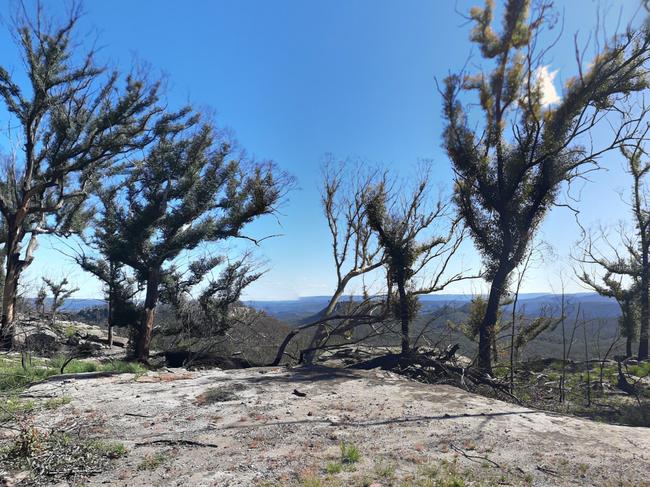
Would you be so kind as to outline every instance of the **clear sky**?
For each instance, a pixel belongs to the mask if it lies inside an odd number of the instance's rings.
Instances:
[[[217,122],[232,129],[241,145],[258,159],[271,159],[296,177],[299,188],[291,194],[277,221],[269,217],[250,228],[256,236],[279,233],[283,236],[265,241],[256,252],[268,262],[269,274],[249,289],[246,297],[256,299],[282,299],[331,293],[334,280],[327,229],[319,203],[320,166],[327,152],[338,158],[360,158],[371,163],[385,165],[407,177],[420,159],[434,160],[434,180],[448,190],[452,187],[450,164],[441,146],[441,103],[434,81],[462,68],[471,52],[476,63],[479,56],[468,40],[469,26],[458,12],[465,12],[480,0],[211,0],[196,1],[144,0],[87,1],[80,31],[89,34],[82,40],[101,46],[100,57],[125,72],[137,62],[145,62],[168,79],[168,102],[174,108],[189,102],[215,110]],[[548,56],[550,71],[558,71],[554,85],[561,96],[562,81],[576,73],[573,43],[574,32],[584,41],[599,19],[610,33],[628,21],[638,9],[639,1],[558,0],[556,4],[564,19],[563,36]],[[580,234],[571,211],[557,207],[541,226],[540,238],[553,245],[556,254],[530,272],[523,291],[535,292],[557,290],[559,270],[564,267],[569,291],[583,290],[571,280],[569,252]],[[594,174],[581,192],[581,220],[587,227],[626,217],[619,193],[628,185],[617,153],[602,160],[607,170]],[[81,288],[77,297],[100,297],[100,286],[54,249],[62,244],[44,237],[28,276],[70,274]],[[0,29],[0,64],[19,71],[21,65],[5,24]],[[469,242],[463,249],[462,264],[478,269],[481,263]],[[472,292],[484,289],[480,282],[466,283],[450,288],[450,292]],[[65,1],[42,1],[48,11],[61,14]],[[4,21],[14,2],[0,0]],[[0,111],[0,126],[5,126],[4,111]]]

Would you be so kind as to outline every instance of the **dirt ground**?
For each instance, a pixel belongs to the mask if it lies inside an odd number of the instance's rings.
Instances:
[[[192,372],[176,369],[139,376],[127,374],[95,378],[72,378],[38,384],[25,393],[32,398],[70,397],[72,402],[58,409],[41,413],[36,420],[39,428],[64,430],[124,443],[129,454],[114,461],[114,468],[84,480],[82,485],[161,486],[382,485],[414,485],[424,469],[448,465],[465,480],[465,485],[609,485],[650,486],[650,430],[609,425],[532,410],[468,393],[450,386],[421,384],[381,370],[361,371],[321,367],[287,369],[287,367]],[[340,461],[340,443],[355,445],[360,453],[360,461],[340,472],[327,472],[328,465]]]

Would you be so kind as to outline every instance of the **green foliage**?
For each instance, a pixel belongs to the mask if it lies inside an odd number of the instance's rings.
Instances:
[[[60,368],[68,360],[64,355],[50,359],[34,360],[24,368],[18,359],[0,359],[0,392],[17,392],[34,383],[60,373]],[[65,369],[65,373],[80,373],[100,371],[108,372],[141,374],[147,371],[141,364],[132,362],[116,361],[104,363],[76,359],[69,362]]]
[[[286,187],[279,181],[273,165],[253,165],[235,153],[232,145],[221,137],[210,123],[200,123],[200,117],[186,108],[170,123],[159,128],[156,141],[147,151],[142,159],[133,165],[122,183],[101,193],[102,212],[95,225],[102,230],[102,243],[108,260],[129,266],[134,270],[138,281],[146,283],[145,311],[141,324],[135,331],[135,342],[140,360],[146,358],[153,317],[152,311],[158,303],[160,291],[170,304],[180,307],[188,300],[192,301],[190,292],[222,264],[224,268],[220,276],[208,282],[197,301],[205,318],[222,317],[224,309],[237,300],[241,289],[260,276],[241,261],[229,262],[222,256],[199,259],[180,269],[172,263],[176,258],[202,244],[240,237],[244,227],[260,216],[271,213]],[[217,326],[223,327],[222,320],[217,319]]]
[[[88,447],[97,451],[104,456],[113,459],[122,457],[127,455],[128,451],[123,443],[119,442],[109,442],[98,440],[94,440],[88,443]]]
[[[522,324],[517,332],[513,343],[515,355],[515,360],[518,360],[523,347],[532,341],[545,331],[554,329],[562,320],[544,316],[540,316]],[[523,319],[518,321],[522,323]]]
[[[138,465],[137,469],[141,471],[150,471],[155,470],[167,461],[168,457],[165,453],[159,452],[152,455],[146,455],[139,465]]]
[[[460,331],[465,336],[472,341],[476,341],[478,336],[479,331],[485,312],[487,304],[486,300],[481,296],[474,296],[469,303],[468,314],[466,320],[459,324],[448,322],[448,325],[451,329]]]
[[[89,256],[81,252],[74,256],[75,260],[80,267],[100,280],[104,287],[105,298],[109,305],[109,311],[107,319],[109,326],[133,326],[139,319],[141,311],[133,300],[134,296],[141,290],[137,279],[128,273],[124,265],[117,262],[108,255],[109,250],[108,245],[110,241],[109,237],[114,233],[115,229],[111,227],[111,221],[105,220],[102,226],[96,225],[91,238],[86,239],[85,243],[97,252],[98,256]]]
[[[356,463],[360,460],[361,456],[359,449],[352,443],[348,443],[342,442],[340,446],[341,454],[341,464],[346,465],[352,465]]]
[[[337,474],[343,471],[343,467],[341,463],[339,462],[331,462],[327,464],[325,469],[328,474]]]
[[[627,366],[628,372],[634,376],[642,378],[650,376],[650,362],[646,361],[633,365]]]

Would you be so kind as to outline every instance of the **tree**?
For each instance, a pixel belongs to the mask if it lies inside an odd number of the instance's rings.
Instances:
[[[627,339],[627,348],[631,347],[631,341],[637,336],[637,328],[633,321],[637,310],[639,315],[638,337],[639,341],[638,360],[648,359],[648,340],[650,321],[650,207],[647,200],[646,178],[650,170],[650,165],[645,148],[645,140],[650,129],[650,124],[637,133],[635,142],[621,146],[621,152],[626,162],[626,169],[632,180],[631,195],[629,204],[635,228],[633,233],[621,226],[619,233],[621,238],[621,249],[608,240],[605,230],[601,230],[600,238],[613,253],[613,257],[609,258],[604,255],[590,234],[583,246],[583,256],[578,259],[583,265],[593,265],[605,272],[600,285],[596,276],[590,275],[584,268],[578,276],[582,282],[600,294],[615,298],[621,307],[621,332]],[[641,112],[644,117],[647,109],[643,108]]]
[[[67,254],[85,271],[93,275],[102,283],[107,304],[107,315],[108,347],[112,348],[113,338],[113,331],[115,326],[127,326],[132,327],[138,320],[140,316],[140,311],[133,298],[141,291],[142,287],[135,276],[127,271],[127,266],[115,260],[110,254],[110,246],[113,234],[119,230],[113,226],[118,222],[100,212],[94,215],[90,225],[91,232],[89,236],[81,235],[83,243],[95,253],[89,256],[81,246],[77,249],[71,247],[73,254]],[[98,186],[94,192],[103,204],[99,206],[104,209],[112,207],[111,200],[116,197],[116,188],[105,189]]]
[[[542,2],[531,12],[529,0],[510,0],[506,3],[501,33],[493,30],[493,1],[487,1],[485,7],[471,9],[471,18],[475,25],[470,38],[478,44],[484,59],[493,65],[493,70],[472,76],[456,73],[446,78],[443,94],[445,123],[444,143],[455,173],[455,202],[483,258],[490,287],[485,313],[479,331],[479,369],[490,375],[492,370],[491,345],[500,299],[507,290],[511,273],[522,260],[543,218],[557,201],[562,185],[584,173],[586,164],[593,168],[601,154],[623,144],[641,121],[629,116],[605,145],[598,145],[589,138],[591,129],[610,116],[620,113],[618,106],[629,93],[647,88],[646,68],[650,52],[650,30],[645,26],[637,31],[630,29],[607,44],[586,69],[578,55],[579,74],[567,82],[562,98],[554,103],[549,103],[543,90],[544,55],[547,50],[538,51],[541,28],[549,18],[550,5]],[[477,92],[484,118],[482,126],[476,129],[460,97],[463,92]]]
[[[41,278],[52,295],[52,300],[50,308],[50,323],[53,328],[56,323],[56,318],[58,313],[66,300],[80,288],[69,287],[69,282],[67,277],[64,277],[58,281],[45,277]]]
[[[633,281],[629,286],[625,286],[621,277],[617,278],[610,272],[606,272],[602,279],[602,284],[598,283],[598,279],[584,271],[577,276],[582,282],[602,296],[614,298],[617,302],[621,310],[621,315],[618,320],[621,336],[626,337],[626,357],[632,357],[632,344],[638,333],[637,325],[639,317],[639,300],[640,294],[639,290],[640,286],[638,281]]]
[[[417,296],[440,291],[453,282],[466,278],[460,272],[445,279],[445,272],[451,259],[462,241],[462,233],[457,233],[457,222],[451,222],[448,229],[441,235],[429,235],[440,230],[440,226],[445,219],[447,206],[440,199],[431,207],[429,202],[430,184],[426,176],[416,183],[414,191],[404,199],[403,191],[395,191],[391,194],[384,180],[372,188],[366,197],[365,210],[370,229],[377,234],[377,239],[383,251],[387,276],[387,290],[388,302],[400,324],[401,350],[402,356],[411,353],[410,332],[411,323],[417,312],[418,304]],[[432,262],[436,262],[439,266],[430,282],[419,286],[415,277]],[[395,287],[398,293],[394,298]]]
[[[327,164],[323,183],[322,204],[331,238],[333,259],[337,278],[336,288],[326,307],[310,321],[293,329],[281,343],[273,363],[279,365],[291,340],[300,333],[317,328],[307,349],[302,350],[301,358],[309,363],[324,349],[339,346],[331,341],[335,337],[345,337],[344,343],[351,343],[355,330],[370,329],[353,340],[357,343],[390,332],[394,317],[400,320],[400,304],[416,303],[418,295],[435,292],[458,280],[466,278],[461,273],[447,275],[448,264],[461,243],[462,236],[456,224],[445,219],[446,206],[441,201],[431,206],[430,183],[426,177],[416,182],[414,191],[410,194],[399,192],[386,171],[373,170],[367,171],[358,166],[347,163],[336,166]],[[383,274],[375,280],[385,285],[370,289],[363,285],[362,296],[340,301],[351,281],[381,270]],[[396,250],[392,259],[387,249],[388,244],[413,249],[414,256],[408,267],[397,269],[399,257]],[[404,282],[405,301],[395,297],[394,273],[410,274]],[[411,349],[409,329],[415,310],[409,309],[402,336],[407,350]],[[441,232],[444,236],[430,237],[432,232]]]
[[[650,163],[647,159],[644,143],[649,128],[647,127],[632,147],[621,145],[621,151],[628,163],[628,171],[633,178],[632,209],[636,231],[636,241],[628,240],[625,245],[636,267],[633,277],[638,279],[640,308],[640,322],[638,360],[644,360],[649,358],[650,310],[650,210],[647,200],[645,177],[650,170]],[[624,306],[629,306],[624,302],[630,300],[623,298]],[[632,331],[628,329],[628,333]]]
[[[243,228],[258,217],[273,212],[287,186],[287,179],[278,179],[272,164],[258,165],[249,164],[243,157],[237,158],[228,142],[219,138],[214,128],[209,123],[199,124],[199,116],[186,113],[184,118],[161,132],[156,142],[134,166],[123,185],[116,189],[115,197],[104,201],[104,210],[99,225],[114,229],[107,242],[109,258],[134,268],[138,279],[146,284],[143,318],[135,331],[134,343],[136,358],[142,361],[147,360],[162,283],[170,272],[176,271],[171,264],[180,254],[193,250],[202,243],[222,241],[232,238],[248,238],[242,234]],[[216,263],[213,259],[206,267],[213,268]]]
[[[18,15],[15,24],[16,38],[24,61],[26,83],[21,86],[22,75],[13,77],[7,67],[0,67],[0,98],[13,119],[11,124],[18,127],[21,150],[11,156],[0,181],[0,211],[5,223],[6,275],[2,302],[1,345],[5,348],[11,347],[14,331],[14,305],[21,273],[32,263],[39,234],[70,235],[85,218],[81,213],[89,185],[102,169],[119,157],[146,144],[151,135],[150,121],[159,110],[156,106],[158,85],[148,86],[132,77],[127,77],[125,87],[121,89],[117,73],[106,74],[106,69],[96,64],[92,50],[81,57],[73,36],[80,14],[79,6],[73,5],[66,21],[59,26],[45,18],[39,7],[33,20],[24,12]]]
[[[316,358],[317,352],[331,336],[330,320],[319,320],[332,317],[346,289],[353,280],[379,269],[385,262],[382,250],[368,223],[365,203],[367,195],[377,178],[385,178],[385,174],[381,175],[376,171],[365,171],[360,163],[352,167],[347,163],[334,164],[330,162],[324,168],[323,187],[321,197],[321,202],[331,237],[332,253],[336,275],[336,287],[327,305],[317,316],[318,324],[307,351],[303,355],[304,362],[311,363]],[[364,305],[355,311],[363,309],[365,314],[368,310]],[[351,314],[349,309],[346,314]]]
[[[262,276],[263,272],[256,268],[249,253],[245,253],[240,259],[228,260],[225,256],[205,257],[194,261],[184,270],[173,268],[166,272],[162,284],[161,301],[171,306],[183,333],[187,337],[211,340],[226,333],[237,318],[233,309],[238,303],[243,290]],[[211,276],[206,279],[219,266],[223,267],[216,278]]]
[[[37,295],[35,299],[35,305],[36,311],[41,317],[45,317],[45,302],[47,298],[47,290],[44,283],[39,288]]]

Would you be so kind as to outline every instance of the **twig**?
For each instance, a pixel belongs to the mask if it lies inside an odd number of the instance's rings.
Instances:
[[[497,468],[503,468],[499,464],[490,459],[489,458],[477,455],[470,455],[460,448],[455,446],[452,442],[448,445],[455,451],[461,454],[466,458],[472,461],[479,461],[477,460],[485,461],[491,464]]]

